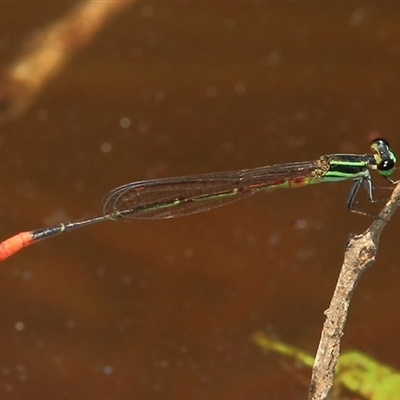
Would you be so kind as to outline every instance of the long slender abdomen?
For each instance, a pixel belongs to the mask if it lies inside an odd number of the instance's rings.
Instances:
[[[0,243],[0,262],[17,252],[23,248],[37,242],[63,233],[75,229],[95,223],[111,219],[114,219],[120,216],[116,214],[111,215],[103,215],[95,217],[61,223],[53,226],[19,233],[7,239]]]

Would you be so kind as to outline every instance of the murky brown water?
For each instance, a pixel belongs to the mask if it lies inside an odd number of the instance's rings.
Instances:
[[[400,64],[400,8],[394,3],[313,4],[209,3],[137,3],[105,27],[90,45],[78,54],[20,118],[0,126],[0,235],[4,238],[19,231],[100,213],[102,196],[115,186],[135,180],[234,169],[317,158],[320,154],[336,152],[366,152],[374,130],[385,136],[399,150]],[[300,372],[279,356],[263,354],[248,338],[254,331],[264,329],[283,340],[314,353],[349,233],[363,231],[370,220],[347,212],[344,203],[349,184],[343,183],[262,194],[212,212],[169,221],[139,221],[128,224],[107,222],[37,244],[1,264],[0,397],[6,399],[202,399],[241,400],[306,398],[308,372]],[[397,345],[400,315],[397,290],[399,279],[397,216],[384,233],[377,263],[364,276],[354,298],[342,347],[362,350],[400,369]],[[4,68],[11,63],[32,33],[66,13],[69,3],[1,3],[0,8],[0,63]]]

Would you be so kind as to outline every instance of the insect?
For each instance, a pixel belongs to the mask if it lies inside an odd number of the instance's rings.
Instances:
[[[103,199],[103,214],[95,217],[59,223],[53,226],[22,232],[7,239],[0,243],[0,262],[24,247],[53,236],[102,221],[126,219],[164,219],[187,215],[204,211],[230,203],[265,189],[286,188],[295,188],[319,183],[349,180],[355,181],[346,199],[347,208],[354,212],[366,214],[353,208],[354,199],[361,185],[365,186],[369,200],[374,203],[372,182],[370,171],[375,170],[391,184],[398,183],[389,177],[395,169],[396,157],[385,139],[379,138],[370,142],[371,153],[361,155],[355,154],[339,154],[323,155],[318,160],[274,165],[242,170],[134,182],[113,189]]]

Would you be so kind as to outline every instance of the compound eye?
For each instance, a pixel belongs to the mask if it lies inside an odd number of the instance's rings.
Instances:
[[[387,139],[382,138],[378,138],[373,140],[372,139],[371,145],[374,144],[378,146],[385,146],[389,147],[389,143],[385,140]]]
[[[389,159],[387,160],[385,160],[381,161],[377,167],[378,170],[381,171],[389,171],[394,168],[395,164],[393,160]]]

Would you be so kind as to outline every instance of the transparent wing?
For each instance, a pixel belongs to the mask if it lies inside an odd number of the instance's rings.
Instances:
[[[313,177],[315,170],[319,168],[319,161],[312,161],[261,167],[236,171],[232,171],[135,182],[124,185],[112,190],[103,199],[103,212],[111,218],[146,219],[158,219],[171,218],[201,212],[227,204],[253,194],[265,188],[300,186],[307,184],[307,178]]]

